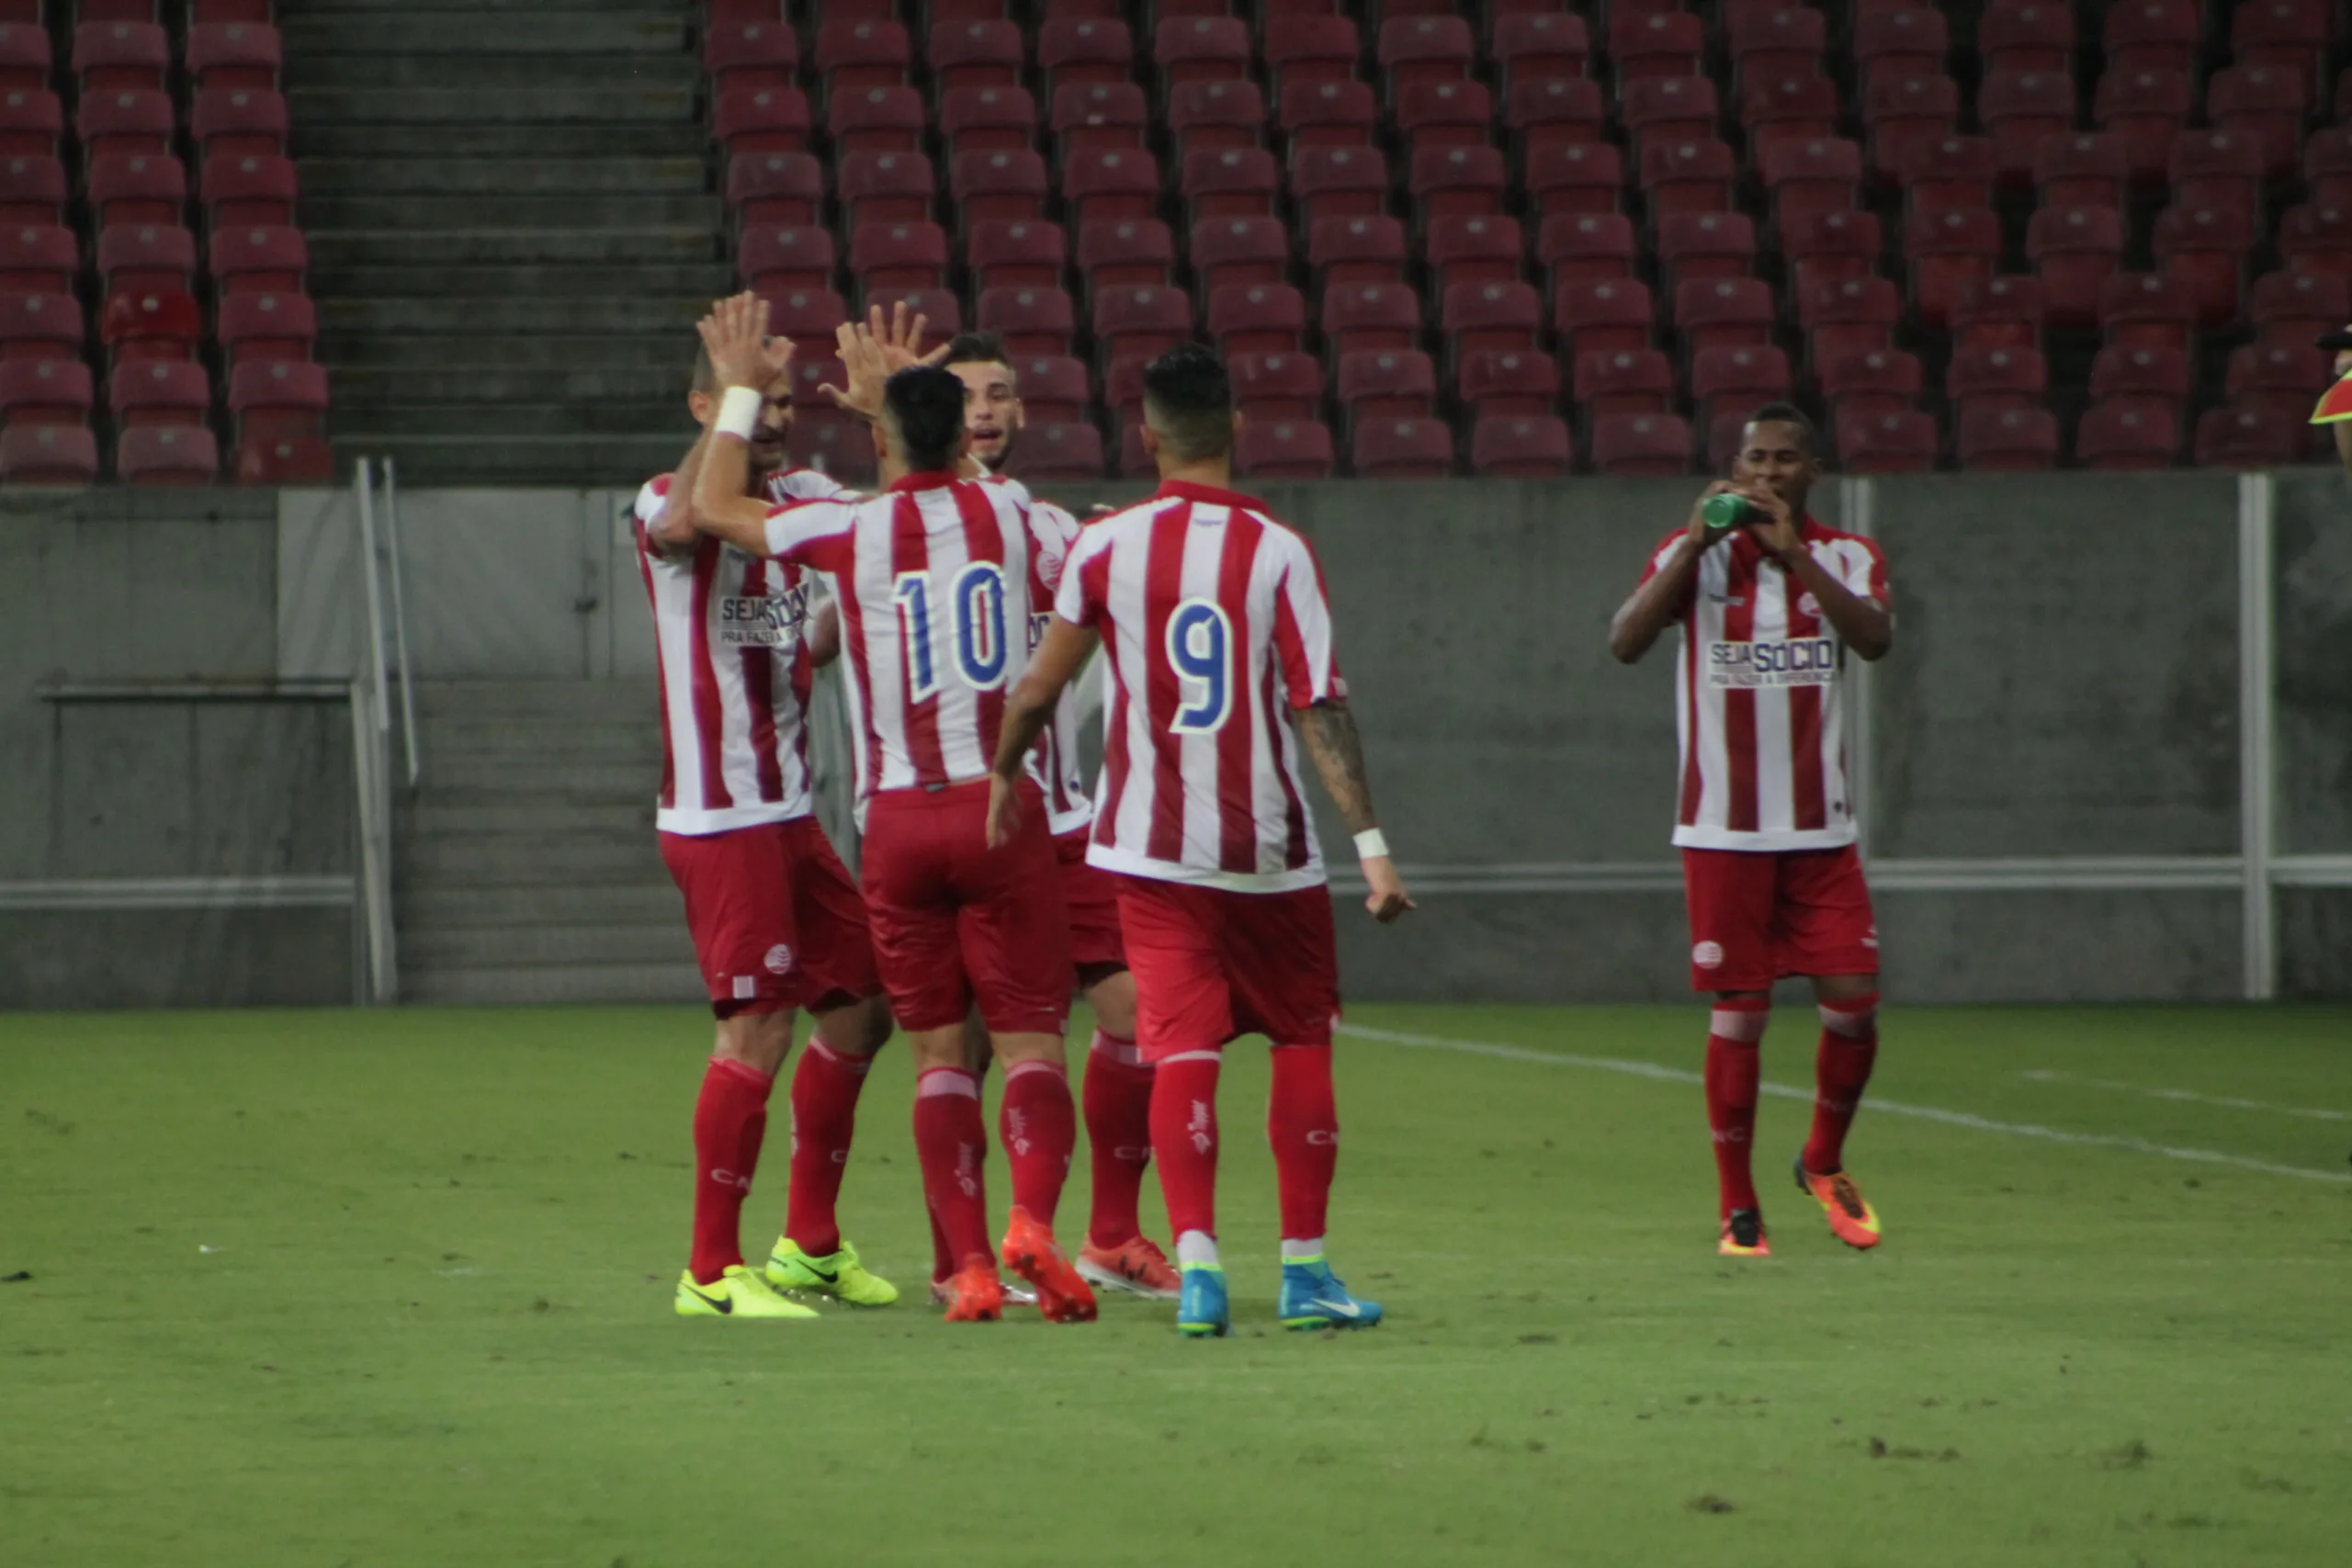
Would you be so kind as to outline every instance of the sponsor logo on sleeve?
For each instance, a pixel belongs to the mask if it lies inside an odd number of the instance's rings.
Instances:
[[[1839,642],[1834,637],[1804,637],[1773,641],[1713,641],[1707,647],[1707,678],[1709,685],[1719,688],[1781,688],[1832,684],[1839,671]]]

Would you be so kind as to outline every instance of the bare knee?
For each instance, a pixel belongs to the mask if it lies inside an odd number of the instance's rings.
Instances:
[[[791,1046],[795,1018],[794,1010],[783,1008],[771,1010],[737,1013],[718,1021],[714,1057],[734,1061],[773,1077],[780,1068]]]
[[[1098,1026],[1105,1034],[1123,1041],[1135,1040],[1136,1028],[1136,992],[1132,974],[1123,968],[1101,978],[1087,988],[1086,995]]]
[[[830,1049],[841,1055],[859,1058],[871,1058],[887,1043],[896,1027],[885,998],[874,997],[816,1013],[816,1034]]]
[[[1813,983],[1816,1000],[1824,1003],[1850,1002],[1867,998],[1875,998],[1878,993],[1878,976],[1874,974],[1863,975],[1838,975],[1815,976]]]

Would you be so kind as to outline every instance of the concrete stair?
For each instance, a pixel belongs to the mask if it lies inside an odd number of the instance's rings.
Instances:
[[[419,790],[401,805],[395,830],[395,907],[404,1001],[481,1005],[620,1001],[694,1001],[703,995],[678,894],[659,857],[652,821],[662,759],[657,696],[651,682],[431,682],[418,685],[419,736],[424,765]]]
[[[731,284],[709,160],[691,0],[282,0],[278,9],[322,331],[320,355],[334,373],[331,434],[345,453],[393,456],[408,484],[630,485],[675,461],[690,432],[682,404],[695,315]]]

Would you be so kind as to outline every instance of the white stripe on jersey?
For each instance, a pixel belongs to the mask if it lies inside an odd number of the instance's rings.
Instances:
[[[1044,793],[1049,832],[1057,838],[1085,829],[1092,820],[1094,805],[1083,781],[1080,749],[1085,704],[1077,680],[1065,686],[1037,748],[1030,755],[1027,771]],[[1019,480],[993,473],[983,481],[1002,486],[1020,498],[1027,508],[1032,543],[1029,651],[1033,657],[1051,619],[1051,607],[1069,552],[1082,526],[1064,507],[1036,500]]]

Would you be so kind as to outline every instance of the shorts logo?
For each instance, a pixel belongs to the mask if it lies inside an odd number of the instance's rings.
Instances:
[[[1861,940],[1861,945],[1868,949],[1876,950],[1880,944],[1877,931],[1874,923]]]
[[[794,963],[794,953],[787,944],[778,943],[770,948],[764,957],[764,966],[772,974],[781,976],[791,972]]]
[[[1691,962],[1697,967],[1710,970],[1719,967],[1724,960],[1724,952],[1720,944],[1712,941],[1702,941],[1695,945],[1691,952]]]

